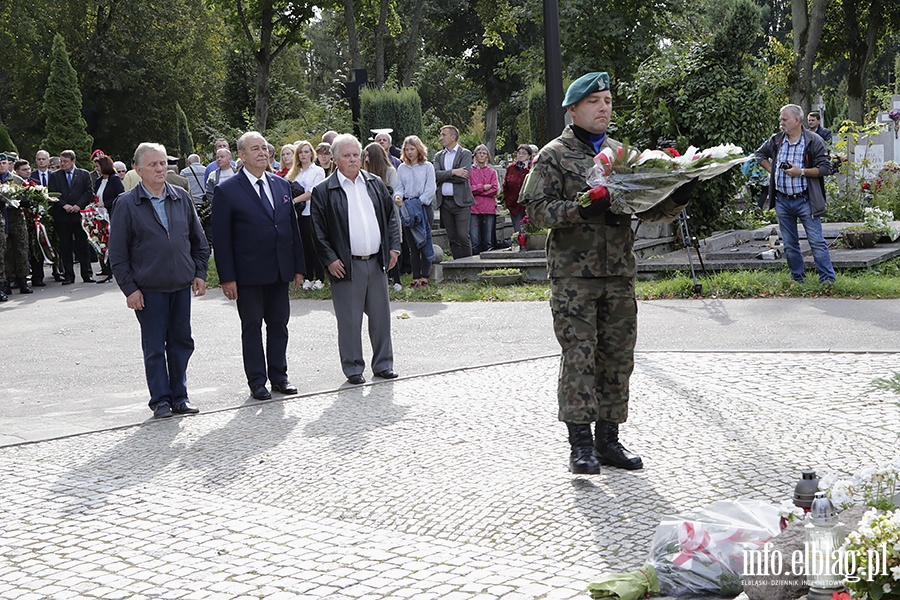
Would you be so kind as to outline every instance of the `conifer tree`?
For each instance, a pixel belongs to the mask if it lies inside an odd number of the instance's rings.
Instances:
[[[76,153],[76,161],[84,165],[88,165],[93,139],[87,132],[87,124],[82,114],[82,97],[77,78],[77,74],[70,62],[63,38],[60,34],[55,34],[52,46],[49,76],[44,96],[44,112],[46,119],[45,137],[40,145],[54,155],[68,148]]]
[[[181,107],[180,103],[176,103],[176,113],[178,137],[178,146],[180,154],[183,158],[188,157],[193,151],[194,144],[186,115]]]

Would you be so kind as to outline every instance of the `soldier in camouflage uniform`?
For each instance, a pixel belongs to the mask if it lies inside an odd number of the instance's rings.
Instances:
[[[634,234],[630,216],[611,214],[609,192],[603,187],[591,189],[591,205],[583,208],[575,197],[587,189],[586,178],[594,157],[603,148],[618,148],[621,144],[605,135],[613,107],[607,73],[590,73],[576,80],[568,89],[563,105],[574,122],[542,149],[519,197],[529,217],[540,226],[550,228],[547,244],[548,275],[551,280],[551,307],[555,332],[561,347],[561,363],[558,385],[559,419],[567,424],[571,451],[569,467],[573,473],[599,474],[600,463],[624,469],[641,469],[643,460],[623,447],[618,438],[618,425],[627,420],[630,376],[633,370],[637,307],[634,289],[636,258],[633,249]],[[683,210],[687,194],[677,194],[639,217],[645,220],[671,220]],[[596,443],[589,425],[596,421]]]
[[[0,219],[0,238],[6,238],[0,241],[0,264],[3,268],[3,275],[0,279],[0,301],[5,301],[11,292],[11,281],[15,281],[21,292],[25,294],[33,293],[26,279],[29,269],[27,259],[27,231],[21,209],[10,205],[2,208],[2,215]],[[22,185],[25,181],[13,172],[13,166],[16,156],[4,152],[0,157],[0,182],[10,184]],[[25,270],[20,273],[16,268],[19,264],[20,253],[25,262]],[[24,252],[20,251],[24,242]]]

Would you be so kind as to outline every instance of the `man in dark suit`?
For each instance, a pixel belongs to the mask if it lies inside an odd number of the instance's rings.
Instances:
[[[237,145],[239,156],[243,162],[242,170],[216,187],[214,192],[212,218],[216,265],[224,294],[230,300],[236,300],[242,326],[242,347],[244,367],[252,397],[259,400],[270,399],[271,395],[265,384],[270,381],[273,389],[284,394],[297,394],[297,388],[288,381],[286,352],[290,311],[288,288],[292,280],[298,285],[302,284],[306,270],[298,224],[293,208],[292,195],[287,181],[266,171],[270,159],[266,141],[259,132],[250,131],[241,136]],[[261,327],[265,320],[267,337],[264,353]]]
[[[446,230],[453,258],[471,257],[472,253],[469,231],[471,208],[475,203],[468,176],[474,162],[472,153],[458,144],[458,129],[448,124],[440,129],[440,142],[443,148],[435,154],[434,161],[435,178],[438,189],[436,195],[436,203],[440,213],[441,224]]]
[[[94,196],[91,176],[88,171],[76,167],[76,154],[71,150],[64,150],[60,155],[60,168],[50,176],[50,191],[60,193],[58,201],[52,204],[50,211],[59,239],[64,275],[63,285],[73,284],[75,280],[73,257],[73,249],[78,258],[82,278],[85,283],[94,283],[86,233],[82,228],[80,211],[90,204]]]
[[[49,178],[52,172],[49,169],[50,156],[48,152],[44,150],[38,150],[35,157],[36,168],[32,170],[30,177],[31,180],[44,187],[49,187]]]
[[[311,213],[319,257],[329,270],[335,315],[337,319],[339,351],[343,372],[351,384],[365,384],[361,334],[362,319],[364,312],[368,317],[369,336],[373,350],[372,368],[375,376],[390,380],[398,376],[393,370],[393,354],[390,333],[390,312],[387,277],[386,272],[394,267],[400,254],[401,242],[399,218],[389,192],[380,178],[360,170],[362,146],[353,135],[336,136],[331,147],[338,170],[312,190]]]

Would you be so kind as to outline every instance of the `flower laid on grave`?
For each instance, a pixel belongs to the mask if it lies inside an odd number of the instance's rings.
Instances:
[[[892,120],[895,134],[895,140],[898,136],[898,132],[900,132],[900,109],[895,108],[889,112],[888,117]]]
[[[692,146],[682,155],[673,150],[645,150],[639,153],[626,145],[616,149],[606,148],[594,158],[594,165],[588,173],[587,182],[589,187],[603,186],[612,192],[610,211],[619,214],[639,214],[652,208],[663,201],[679,187],[695,179],[703,181],[724,173],[734,166],[749,160],[741,148],[730,144],[725,144],[702,150]],[[592,201],[590,191],[580,193],[577,199],[582,206],[588,206]]]

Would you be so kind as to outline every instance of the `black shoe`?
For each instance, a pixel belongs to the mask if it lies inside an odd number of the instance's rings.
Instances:
[[[394,379],[398,377],[397,373],[390,369],[387,369],[382,371],[374,373],[375,376],[385,379]]]
[[[96,280],[91,277],[86,277],[88,278],[83,278],[83,283],[96,283]]]
[[[62,282],[67,280],[66,279],[63,275],[57,273],[53,275],[54,281],[58,282]]]
[[[75,283],[75,280],[73,279],[63,279],[62,281],[62,285],[71,285]]]
[[[175,414],[196,414],[200,412],[199,409],[194,406],[189,402],[186,401],[172,408],[172,412]]]
[[[97,284],[102,284],[110,282],[112,279],[112,275],[108,275],[103,278],[96,281]]]
[[[33,288],[34,287],[45,287],[46,283],[42,280],[33,280],[31,284]]]
[[[251,395],[254,399],[259,400],[268,400],[272,398],[271,394],[265,385],[255,386],[256,387],[251,388]]]
[[[347,381],[352,384],[357,385],[365,384],[366,380],[362,374],[354,374],[356,375],[351,375],[347,377]]]
[[[8,295],[12,294],[12,290],[9,282],[5,280],[1,282],[0,283],[0,291],[1,291],[8,296]]]
[[[288,395],[298,394],[298,388],[287,380],[283,381],[285,382],[279,383],[271,383],[272,390]]]
[[[171,408],[168,404],[164,403],[158,405],[154,410],[153,418],[158,419],[164,418],[168,418],[173,416],[173,412]]]
[[[1,290],[0,291],[0,302],[4,302],[8,301],[8,297],[6,293]]]
[[[600,463],[594,451],[593,438],[589,424],[582,424],[566,423],[569,432],[568,439],[571,446],[571,451],[569,463],[569,468],[572,473],[577,474],[599,474],[601,470]]]
[[[19,278],[17,281],[20,294],[33,294],[33,289],[28,285],[27,281],[23,278]]]
[[[599,420],[596,424],[596,433],[595,450],[601,464],[628,470],[638,470],[643,468],[642,458],[627,450],[618,440],[618,424]]]

